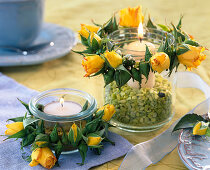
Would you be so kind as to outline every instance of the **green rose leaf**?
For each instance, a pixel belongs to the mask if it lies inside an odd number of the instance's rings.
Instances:
[[[26,136],[26,132],[25,129],[22,130],[12,135],[8,136],[5,140],[12,138],[18,138],[16,139],[20,138],[24,138]]]
[[[35,138],[36,135],[34,133],[30,133],[32,134],[28,134],[25,138],[23,138],[21,145],[23,147],[30,145],[34,142]]]
[[[101,119],[104,114],[104,110],[99,110],[101,111],[97,111],[95,115],[98,119],[100,117]]]
[[[24,102],[18,98],[17,98],[26,109],[29,113],[29,114],[33,116],[33,115],[30,111],[28,104]]]
[[[31,117],[27,117],[23,119],[23,125],[25,129],[27,126],[40,120],[39,118]]]
[[[134,79],[135,80],[139,82],[141,85],[141,80],[142,80],[141,76],[140,71],[135,68],[132,68],[131,71],[132,75]]]
[[[102,29],[104,29],[106,33],[110,34],[111,33],[115,31],[116,30],[118,30],[118,25],[116,19],[115,15],[114,17],[113,15],[104,25]]]
[[[178,56],[179,55],[183,54],[189,51],[190,50],[188,46],[186,45],[188,44],[183,44],[179,46],[176,52]]]
[[[188,114],[182,117],[179,121],[174,128],[172,132],[182,129],[191,128],[193,128],[196,122],[197,123],[199,121],[204,121],[204,118],[202,116],[192,113],[194,114]]]
[[[122,64],[120,65],[116,68],[116,70],[128,72],[126,73],[130,74],[130,73]]]
[[[95,119],[87,123],[83,131],[84,135],[86,132],[87,134],[90,133],[95,132],[99,124],[100,120],[98,117],[97,119]]]
[[[169,70],[170,70],[169,73],[169,77],[172,73],[174,68],[176,68],[176,72],[177,71],[179,64],[179,63],[178,59],[176,55],[171,55],[170,58],[170,62],[171,60]]]
[[[40,134],[38,135],[37,135],[35,140],[36,142],[39,141],[44,141],[49,142],[49,140],[50,140],[48,135],[46,134]]]
[[[17,118],[13,118],[6,120],[9,121],[10,120],[14,122],[23,122],[24,117],[15,117]]]
[[[200,46],[199,43],[196,42],[192,40],[187,40],[183,42],[186,44],[187,44],[198,47]]]
[[[147,80],[149,75],[150,69],[150,67],[149,63],[142,63],[140,62],[139,64],[139,68],[141,72],[146,78]]]
[[[177,29],[172,23],[173,29],[172,34],[173,34],[177,43],[182,43],[185,39],[185,35],[183,34],[178,30]]]
[[[151,20],[150,15],[146,26],[148,28],[152,28],[156,29],[157,28],[153,22]]]
[[[82,163],[78,163],[76,164],[83,165],[84,165],[84,163],[88,149],[88,146],[84,143],[86,142],[81,142],[81,143],[78,148],[80,154],[82,158]]]
[[[66,133],[65,131],[61,126],[63,134],[61,138],[62,143],[65,145],[67,145],[69,143],[67,134]]]
[[[111,68],[107,71],[107,72],[103,74],[105,85],[105,86],[109,84],[114,81],[114,76],[115,70]]]
[[[119,88],[120,88],[124,85],[129,81],[131,77],[130,73],[127,72],[129,71],[120,70],[116,70],[114,77],[115,80],[118,87]]]
[[[89,102],[88,101],[87,99],[85,103],[86,104],[84,104],[82,109],[81,112],[85,111],[86,110],[87,110]]]
[[[180,19],[177,26],[175,27],[179,30],[181,30],[182,24],[183,15],[179,17],[181,18]]]
[[[210,128],[208,126],[208,128],[205,135],[209,137],[210,137]]]
[[[160,52],[164,52],[164,42],[161,42],[161,43],[157,51]]]
[[[86,38],[81,35],[80,34],[82,44],[86,46],[88,46],[88,42]]]
[[[97,40],[93,37],[91,46],[94,51],[97,51],[98,50],[100,46]]]
[[[145,57],[145,61],[149,61],[152,56],[152,55],[147,45],[146,46]]]
[[[63,150],[63,145],[61,141],[59,140],[57,143],[57,145],[56,143],[54,147],[55,155],[57,159],[58,160]]]
[[[170,32],[171,29],[167,26],[162,24],[157,24],[163,31]]]
[[[53,130],[50,135],[50,140],[53,144],[54,143],[58,142],[59,138],[57,128],[57,123],[56,123]]]
[[[44,121],[42,120],[41,119],[38,123],[38,128],[37,126],[36,132],[37,134],[41,133],[45,133],[44,125]]]

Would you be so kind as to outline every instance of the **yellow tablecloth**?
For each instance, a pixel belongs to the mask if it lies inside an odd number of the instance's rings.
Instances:
[[[210,48],[210,12],[209,8],[210,4],[210,0],[191,1],[193,0],[178,0],[174,1],[166,0],[141,0],[141,2],[134,0],[108,0],[104,1],[98,0],[47,0],[46,4],[45,21],[68,27],[76,31],[80,29],[80,23],[91,23],[90,19],[94,19],[97,23],[102,23],[108,19],[116,10],[130,6],[132,7],[141,4],[146,14],[150,13],[157,23],[177,23],[181,14],[184,14],[183,27],[186,31],[190,33],[205,46]],[[93,78],[91,79],[83,77],[84,72],[81,66],[81,61],[82,57],[71,52],[70,54],[62,58],[39,65],[32,66],[5,68],[0,68],[0,71],[13,78],[20,83],[30,88],[41,91],[54,88],[66,87],[71,88],[77,88],[88,92],[94,96],[101,106],[103,103],[103,81],[101,77]],[[193,89],[177,89],[176,113],[172,122],[184,114],[191,109],[202,100],[204,99],[204,95],[200,91]],[[176,148],[174,151],[165,157],[158,163],[147,168],[152,170],[159,169],[163,170],[182,169],[187,169],[179,158]],[[169,124],[160,129],[151,133],[127,133],[113,128],[112,131],[116,132],[126,138],[131,142],[135,144],[148,140],[156,136],[168,128]],[[209,52],[207,52],[208,57],[195,72],[201,76],[210,85],[210,63]],[[117,169],[124,158],[120,158],[95,168],[93,169]],[[73,49],[79,50],[83,47],[80,43]]]

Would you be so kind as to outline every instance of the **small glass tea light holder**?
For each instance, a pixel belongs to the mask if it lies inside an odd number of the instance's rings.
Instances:
[[[116,112],[110,122],[113,125],[123,130],[134,132],[144,132],[156,130],[171,120],[175,112],[174,108],[175,96],[175,89],[176,80],[174,74],[169,77],[165,71],[160,74],[150,71],[147,81],[143,75],[140,89],[139,82],[130,79],[127,84],[119,89],[114,81],[105,87],[105,102],[115,105]],[[173,45],[174,41],[175,41],[173,35],[164,31],[159,30],[155,29],[144,29],[144,33],[142,25],[137,28],[123,28],[115,31],[109,35],[109,37],[115,46],[113,47],[124,55],[127,55],[131,57],[136,61],[144,61],[145,58],[146,44],[153,55],[158,49],[160,45],[167,37],[168,39],[169,45]]]
[[[90,119],[93,114],[97,108],[97,103],[94,97],[87,93],[83,91],[75,89],[65,88],[61,88],[59,89],[54,89],[42,92],[32,98],[29,103],[29,108],[32,114],[37,118],[44,120],[45,133],[50,134],[54,128],[55,124],[58,124],[58,136],[62,136],[63,133],[62,128],[63,128],[67,135],[74,122],[78,126],[84,127],[88,119]],[[66,145],[62,153],[65,154],[71,153],[77,151],[74,147],[70,145]],[[86,105],[87,107],[83,112],[83,106]]]

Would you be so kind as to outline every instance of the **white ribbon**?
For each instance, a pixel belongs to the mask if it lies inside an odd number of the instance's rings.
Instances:
[[[144,169],[150,165],[150,164],[154,164],[160,161],[163,157],[169,153],[177,146],[178,136],[178,132],[171,133],[173,129],[177,122],[177,121],[170,126],[171,127],[158,136],[148,141],[141,143],[138,144],[132,147],[125,157],[119,169],[120,170],[139,170]],[[206,100],[205,100],[199,104],[189,112],[187,113],[194,113],[202,115],[202,114],[206,113],[210,116],[209,112],[210,104],[210,87],[197,75],[193,73],[189,72],[180,72],[176,74],[177,82],[177,87],[180,88],[196,88],[200,90],[205,94]]]

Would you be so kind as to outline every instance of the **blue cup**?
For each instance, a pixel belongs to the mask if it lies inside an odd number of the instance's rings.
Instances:
[[[0,48],[3,47],[13,47],[23,49],[25,49],[30,46],[39,34],[41,30],[42,26],[44,9],[44,0],[0,0]]]

